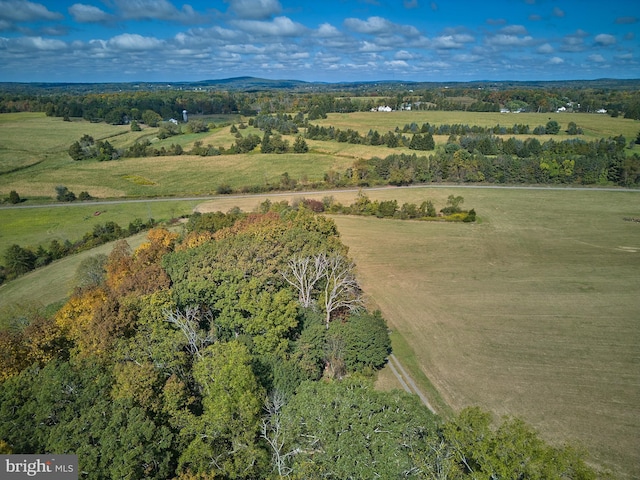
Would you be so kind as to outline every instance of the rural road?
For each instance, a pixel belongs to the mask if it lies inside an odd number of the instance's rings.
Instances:
[[[127,203],[148,203],[178,201],[207,201],[219,199],[279,197],[295,195],[332,194],[365,191],[374,191],[394,189],[439,188],[482,189],[538,190],[589,191],[636,192],[640,193],[640,189],[611,188],[599,187],[558,187],[550,186],[474,185],[442,184],[419,184],[399,187],[389,186],[343,189],[302,191],[268,192],[256,194],[199,196],[193,197],[172,197],[137,199],[123,199],[53,203],[33,205],[20,205],[0,206],[0,210],[61,207],[67,207],[97,205],[109,205]]]

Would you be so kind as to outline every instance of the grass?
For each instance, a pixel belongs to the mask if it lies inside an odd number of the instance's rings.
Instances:
[[[529,421],[552,442],[573,441],[583,443],[591,453],[593,461],[631,479],[640,476],[640,454],[637,449],[640,429],[640,367],[638,359],[640,304],[640,230],[638,225],[622,220],[626,216],[640,216],[639,192],[465,190],[424,190],[420,193],[430,199],[453,192],[464,195],[466,205],[478,211],[482,222],[475,225],[421,223],[356,217],[336,217],[342,237],[356,261],[364,290],[374,298],[395,332],[407,343],[422,371],[454,411],[468,405],[480,405],[499,415],[518,415]],[[413,202],[418,192],[373,192],[371,198],[399,198]]]
[[[498,125],[509,127],[515,124],[528,124],[532,130],[539,125],[545,125],[550,120],[555,120],[560,124],[561,130],[560,134],[551,137],[557,139],[568,138],[565,132],[569,122],[574,122],[584,130],[583,138],[607,138],[622,135],[629,141],[636,138],[639,128],[637,121],[620,117],[614,118],[605,115],[581,113],[533,113],[505,114],[490,112],[438,111],[397,111],[395,112],[362,112],[345,114],[331,113],[325,119],[314,122],[320,125],[333,126],[344,130],[350,128],[365,135],[370,129],[376,130],[381,134],[395,130],[396,126],[402,129],[405,125],[414,122],[420,126],[428,121],[431,125],[454,124],[463,124],[490,127]],[[515,136],[526,138],[533,135]],[[547,137],[541,135],[541,140]]]
[[[430,199],[441,209],[449,194],[464,195],[464,207],[476,209],[480,220],[474,225],[399,221],[357,217],[335,217],[339,230],[358,266],[358,274],[366,293],[373,298],[394,331],[393,345],[399,357],[442,412],[477,404],[499,415],[512,414],[525,418],[553,442],[578,441],[587,447],[595,464],[607,466],[622,477],[640,478],[640,364],[638,360],[640,304],[640,224],[622,220],[626,217],[640,218],[638,191],[465,189],[443,186],[370,191],[371,199],[418,203]],[[247,155],[208,157],[159,157],[102,162],[72,162],[65,153],[69,145],[85,133],[123,145],[136,139],[126,128],[48,118],[40,114],[2,114],[0,120],[0,172],[33,165],[10,173],[0,174],[0,195],[16,189],[21,197],[50,195],[61,182],[77,193],[86,190],[99,197],[205,194],[225,182],[235,187],[276,182],[285,171],[293,178],[315,179],[331,168],[342,171],[356,159],[392,153],[386,148],[310,141],[310,155]],[[124,226],[137,217],[164,219],[190,212],[197,202],[149,202],[121,205],[76,204],[67,208],[0,209],[0,252],[13,243],[27,246],[80,237],[97,223],[113,220]],[[331,114],[323,123],[366,133],[371,128],[382,133],[408,123],[464,123],[482,125],[528,123],[531,128],[555,118],[563,128],[573,120],[591,137],[623,135],[629,140],[637,136],[638,122],[597,115],[573,114],[526,114],[510,115],[458,112],[368,112],[347,115]],[[57,287],[69,288],[62,279],[76,269],[58,264],[0,288],[0,305],[20,296],[50,300],[65,294]],[[221,197],[199,208],[226,211],[235,206],[251,211],[267,196],[240,198]],[[226,128],[184,139],[217,146],[234,140]],[[355,201],[355,192],[318,193],[306,197],[333,196],[345,205]],[[275,199],[292,199],[293,193]]]
[[[115,242],[111,242],[93,249],[63,258],[49,265],[0,286],[0,330],[7,321],[4,314],[4,310],[10,310],[12,305],[28,304],[34,306],[44,307],[61,302],[69,296],[75,286],[74,279],[78,267],[85,258],[99,254],[109,255]],[[146,232],[127,238],[127,241],[133,250],[146,240]]]
[[[451,224],[339,216],[334,217],[342,237],[358,267],[358,276],[367,295],[373,299],[393,329],[393,350],[442,413],[447,415],[447,405],[455,412],[468,405],[479,405],[498,416],[517,415],[529,421],[545,438],[557,444],[569,441],[586,446],[594,463],[622,478],[640,477],[640,367],[639,359],[640,319],[640,224],[623,220],[640,217],[640,191],[555,190],[424,188],[367,191],[371,199],[418,203],[428,198],[441,207],[449,194],[463,195],[466,208],[475,208],[480,218],[476,224]],[[249,211],[265,198],[219,199],[198,209],[226,211],[234,203]],[[355,192],[331,194],[346,205],[355,199]],[[396,389],[399,385],[384,371],[378,383]],[[443,402],[429,388],[432,383]]]
[[[73,241],[78,240],[86,233],[92,231],[95,225],[112,221],[127,229],[129,223],[137,218],[147,221],[150,217],[158,221],[164,221],[191,213],[198,201],[186,201],[156,202],[150,201],[138,203],[97,205],[93,204],[73,204],[66,207],[43,207],[31,209],[22,209],[14,208],[0,209],[0,256],[11,244],[17,244],[23,247],[36,247],[40,245],[47,247],[52,240],[63,242],[67,240]],[[100,215],[94,214],[100,211]]]

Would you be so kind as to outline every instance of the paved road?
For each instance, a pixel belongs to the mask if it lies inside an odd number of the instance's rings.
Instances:
[[[294,195],[299,196],[318,194],[333,194],[349,192],[389,190],[390,189],[449,188],[476,189],[544,190],[557,191],[598,191],[621,192],[633,192],[640,193],[640,189],[611,188],[599,187],[573,187],[551,186],[524,186],[474,185],[442,184],[420,184],[401,187],[388,186],[344,189],[300,191],[276,192],[267,192],[259,194],[225,195],[186,197],[172,197],[137,199],[123,199],[53,203],[33,205],[7,205],[0,206],[0,210],[9,209],[18,209],[64,207],[99,205],[108,205],[128,203],[147,203],[179,201],[195,201],[202,202],[219,199],[281,197]]]

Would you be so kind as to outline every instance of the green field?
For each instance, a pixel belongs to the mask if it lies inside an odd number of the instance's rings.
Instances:
[[[423,387],[443,413],[470,405],[481,405],[498,415],[521,415],[553,442],[582,442],[595,462],[626,478],[640,478],[640,277],[640,223],[623,220],[628,217],[640,218],[640,191],[580,189],[534,189],[430,187],[368,190],[371,199],[418,203],[431,199],[439,210],[451,193],[465,197],[464,208],[474,208],[479,216],[476,225],[387,220],[359,217],[335,217],[342,236],[358,266],[359,279],[372,305],[380,308],[394,331],[394,345]],[[200,136],[186,135],[158,142],[150,128],[135,135],[125,127],[48,118],[41,114],[1,114],[0,119],[0,197],[15,189],[31,205],[31,197],[53,197],[56,185],[64,184],[74,192],[87,191],[97,197],[135,197],[208,195],[224,182],[234,187],[275,183],[285,171],[294,179],[319,180],[328,169],[343,171],[356,159],[402,151],[379,147],[310,141],[311,155],[243,155],[208,157],[185,156],[74,162],[66,154],[69,145],[86,133],[124,147],[145,134],[158,146],[179,141],[187,147],[197,140],[217,146],[234,142],[227,126]],[[62,207],[0,209],[0,253],[13,243],[23,246],[45,245],[52,240],[78,239],[97,224],[112,220],[125,227],[135,218],[165,220],[191,212],[199,201],[144,202],[121,204],[75,204]],[[629,141],[637,135],[638,121],[584,114],[507,114],[452,112],[368,112],[345,115],[332,114],[320,123],[367,132],[373,128],[382,133],[408,123],[504,125],[527,123],[533,128],[553,117],[564,127],[573,120],[591,137],[625,136]],[[0,287],[0,306],[34,297],[44,304],[53,303],[68,295],[69,281],[82,256],[68,258]],[[235,206],[252,211],[267,195],[242,198],[219,197],[198,209],[227,211]],[[356,199],[352,192],[306,194],[319,199],[329,194],[347,205]],[[294,198],[288,194],[271,201]]]
[[[506,114],[489,112],[439,111],[395,111],[393,112],[363,112],[343,114],[334,113],[328,114],[326,119],[316,121],[317,125],[333,126],[343,129],[351,128],[365,135],[370,129],[377,130],[380,134],[395,130],[397,125],[401,130],[406,125],[414,122],[421,126],[424,122],[433,125],[452,124],[459,124],[472,126],[491,127],[498,125],[510,127],[516,124],[530,125],[531,132],[537,125],[545,125],[550,119],[558,122],[561,128],[560,134],[551,137],[558,139],[567,138],[565,131],[569,122],[574,122],[585,131],[582,138],[605,138],[622,135],[629,141],[636,138],[640,125],[638,121],[619,117],[615,118],[605,115],[581,113],[512,113]],[[545,139],[550,137],[544,136],[535,138]]]
[[[466,208],[476,208],[480,221],[475,225],[432,223],[335,216],[342,237],[358,266],[358,274],[365,292],[383,312],[392,329],[410,346],[420,368],[454,411],[468,405],[480,405],[500,416],[509,414],[524,417],[552,442],[579,442],[590,451],[593,462],[627,478],[639,478],[640,467],[640,319],[640,224],[623,220],[627,217],[640,217],[640,192],[581,190],[454,189],[445,187],[368,191],[370,198],[417,202],[427,198],[442,206],[450,193],[464,196]],[[356,198],[354,193],[334,194],[338,200],[348,204]],[[225,210],[230,205],[216,200],[203,209]],[[242,205],[249,210],[258,203],[255,198]]]

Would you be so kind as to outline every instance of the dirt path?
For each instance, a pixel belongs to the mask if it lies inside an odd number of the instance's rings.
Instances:
[[[389,367],[405,390],[409,393],[418,395],[422,402],[432,413],[436,414],[436,412],[426,397],[418,387],[410,376],[403,367],[397,358],[392,353],[389,357]]]

